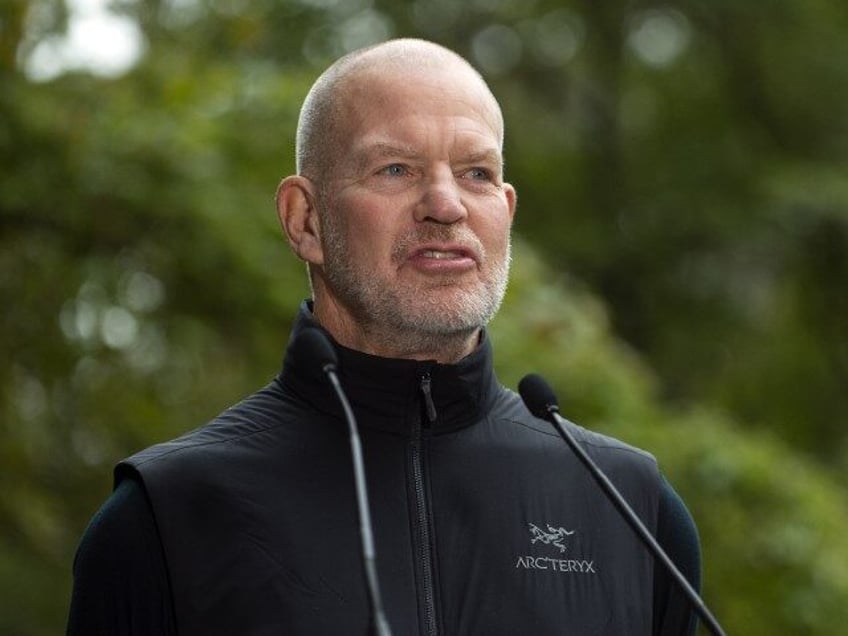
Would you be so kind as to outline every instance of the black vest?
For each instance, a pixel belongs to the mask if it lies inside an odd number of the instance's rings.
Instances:
[[[341,375],[359,422],[371,499],[379,578],[388,619],[395,636],[433,635],[572,635],[649,636],[652,622],[653,565],[650,557],[550,425],[529,415],[518,396],[498,384],[493,373],[491,345],[485,337],[477,351],[456,365],[378,358],[339,347]],[[194,432],[141,452],[117,466],[117,481],[129,471],[139,474],[149,495],[165,553],[180,636],[249,635],[368,635],[369,621],[347,430],[331,388],[288,351],[281,374],[270,384]],[[651,531],[656,527],[659,477],[655,461],[645,452],[574,426],[575,436],[615,483]],[[293,333],[315,323],[304,306]]]

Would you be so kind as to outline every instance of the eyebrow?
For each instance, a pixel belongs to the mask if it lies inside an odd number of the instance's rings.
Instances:
[[[365,167],[373,161],[389,157],[394,157],[413,160],[421,157],[421,153],[413,147],[384,142],[376,142],[356,152],[356,162],[359,167]],[[458,160],[464,164],[493,164],[503,168],[504,163],[501,153],[492,147],[484,150],[471,152],[460,156]]]
[[[488,149],[475,152],[473,152],[466,155],[462,155],[461,158],[462,163],[471,164],[477,164],[481,163],[498,165],[502,168],[504,163],[501,153],[493,149]]]
[[[373,161],[389,157],[395,157],[407,159],[417,159],[422,155],[411,146],[402,146],[384,142],[376,142],[365,147],[355,152],[356,163],[360,168],[364,168]]]

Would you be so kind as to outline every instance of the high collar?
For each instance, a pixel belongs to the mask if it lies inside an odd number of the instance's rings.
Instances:
[[[491,344],[484,330],[479,346],[473,352],[455,364],[441,364],[437,362],[378,357],[341,346],[317,323],[308,304],[305,300],[294,323],[279,379],[282,387],[320,411],[342,418],[342,409],[327,379],[311,360],[303,360],[292,354],[292,343],[304,329],[320,328],[331,341],[338,356],[338,373],[360,427],[368,427],[401,434],[409,434],[420,424],[437,434],[471,425],[482,416],[497,393],[497,381],[493,372]],[[427,415],[427,384],[435,412],[435,419]]]

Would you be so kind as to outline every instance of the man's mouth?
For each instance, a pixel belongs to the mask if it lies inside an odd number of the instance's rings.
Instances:
[[[475,251],[460,245],[432,245],[421,247],[410,252],[404,262],[418,271],[433,274],[443,274],[458,275],[469,271],[475,268],[478,261]]]
[[[419,253],[421,257],[442,260],[464,258],[468,256],[465,252],[455,251],[447,251],[433,250],[427,249],[429,250],[423,250]]]

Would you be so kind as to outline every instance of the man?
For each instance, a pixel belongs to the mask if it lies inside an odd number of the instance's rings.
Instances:
[[[314,295],[301,309],[292,337],[313,326],[322,329],[335,344],[342,379],[359,422],[373,514],[378,573],[388,621],[395,635],[605,634],[619,636],[690,634],[695,630],[688,605],[549,426],[530,415],[518,397],[498,384],[492,372],[492,347],[484,329],[502,301],[507,279],[516,191],[502,179],[502,112],[483,80],[461,57],[437,45],[419,40],[395,40],[343,57],[318,79],[303,104],[297,135],[297,175],[282,180],[277,195],[278,215],[292,250],[306,262]],[[77,554],[69,634],[368,634],[371,619],[364,580],[350,452],[341,409],[314,361],[290,346],[279,377],[199,430],[141,452],[117,466],[115,491],[91,523]],[[699,578],[698,540],[690,516],[649,455],[611,439],[573,427],[581,443],[608,474],[694,584]]]

